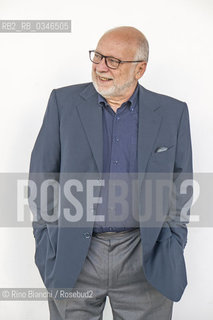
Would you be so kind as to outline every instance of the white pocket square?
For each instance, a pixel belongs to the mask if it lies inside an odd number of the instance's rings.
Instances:
[[[166,151],[170,148],[169,147],[163,146],[156,148],[155,152],[157,153]]]

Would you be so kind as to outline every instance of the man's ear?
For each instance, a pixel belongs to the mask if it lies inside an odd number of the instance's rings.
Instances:
[[[135,76],[138,81],[143,75],[146,69],[147,63],[145,62],[140,62],[136,67],[135,72]]]

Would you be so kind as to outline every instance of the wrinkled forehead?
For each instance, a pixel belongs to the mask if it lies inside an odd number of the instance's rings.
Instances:
[[[135,38],[130,36],[130,35],[125,34],[113,33],[107,33],[101,37],[97,45],[96,50],[103,54],[103,55],[112,56],[121,59],[130,59],[134,58],[135,55],[137,50],[137,42]]]

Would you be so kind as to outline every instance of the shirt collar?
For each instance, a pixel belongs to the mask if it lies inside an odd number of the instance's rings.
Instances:
[[[132,95],[128,100],[129,101],[127,101],[123,103],[130,102],[129,105],[130,106],[131,106],[133,110],[136,106],[136,102],[138,97],[139,85],[138,83],[136,87],[136,88]],[[107,101],[106,100],[103,96],[98,93],[98,102],[99,106],[103,106],[104,104],[104,106],[108,105]]]

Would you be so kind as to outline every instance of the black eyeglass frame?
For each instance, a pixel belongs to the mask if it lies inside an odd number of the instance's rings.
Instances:
[[[144,60],[128,61],[121,60],[112,56],[106,56],[102,54],[95,50],[89,50],[89,57],[92,63],[99,64],[104,57],[105,61],[105,62],[108,68],[112,69],[116,69],[118,68],[120,64],[127,63],[132,63],[145,62]],[[111,58],[117,60],[118,62],[118,66],[116,67],[112,67],[108,66],[107,59],[107,58]],[[97,53],[101,56],[101,58],[100,62],[94,62],[91,58],[91,53],[94,53],[92,52]]]

